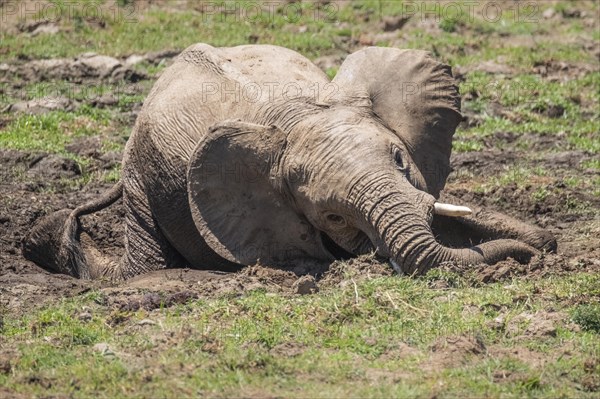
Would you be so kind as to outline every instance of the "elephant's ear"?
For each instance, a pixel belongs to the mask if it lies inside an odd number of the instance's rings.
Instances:
[[[444,185],[450,170],[449,161],[452,143],[452,137],[461,118],[460,109],[460,97],[450,67],[436,61],[426,51],[371,47],[352,54],[346,58],[333,81],[337,85],[340,101],[346,96],[350,99],[368,96],[374,112],[404,141],[414,161],[424,177],[428,192],[437,198]]]
[[[280,158],[286,145],[286,138],[283,132],[274,126],[269,127],[236,121],[224,121],[212,127],[207,136],[195,149],[188,166],[188,189],[191,212],[197,228],[205,241],[217,254],[230,261],[245,265],[254,264],[259,261],[264,264],[277,266],[296,258],[329,258],[322,247],[318,232],[301,215],[297,214],[281,192]]]

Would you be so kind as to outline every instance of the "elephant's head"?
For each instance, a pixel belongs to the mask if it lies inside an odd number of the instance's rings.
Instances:
[[[188,183],[192,216],[204,239],[220,255],[233,262],[251,264],[259,260],[267,264],[282,264],[294,258],[308,257],[325,259],[375,250],[388,257],[405,273],[424,271],[440,262],[452,260],[464,263],[494,262],[507,256],[526,257],[532,255],[529,248],[500,240],[469,248],[457,249],[445,247],[437,242],[430,227],[436,200],[448,176],[452,137],[460,119],[460,98],[449,68],[435,61],[424,51],[370,48],[348,56],[333,82],[338,89],[335,98],[323,105],[307,104],[304,113],[288,109],[281,112],[295,115],[292,122],[269,127],[237,121],[224,122],[213,127],[208,141],[201,144],[193,154],[188,171]]]

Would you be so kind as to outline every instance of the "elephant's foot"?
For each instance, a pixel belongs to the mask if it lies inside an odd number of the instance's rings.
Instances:
[[[67,274],[76,277],[82,277],[87,275],[87,269],[82,251],[77,239],[77,221],[71,217],[72,210],[66,209],[54,213],[40,220],[23,240],[23,244],[22,251],[25,258],[39,265],[45,269],[52,272]]]
[[[553,234],[545,230],[539,229],[530,229],[532,230],[519,234],[517,237],[518,240],[522,241],[535,248],[541,251],[556,253],[558,245],[557,246],[557,241]]]
[[[112,280],[122,280],[120,265],[101,255],[88,235],[80,229],[76,216],[72,210],[66,209],[54,213],[41,219],[24,239],[22,250],[24,257],[51,272],[66,274],[78,278],[91,279],[107,277]]]
[[[89,277],[92,279],[105,279],[112,282],[116,282],[124,280],[123,269],[123,263],[121,260],[117,261],[104,256],[97,248],[88,234],[83,231],[80,236],[80,242],[89,272]]]

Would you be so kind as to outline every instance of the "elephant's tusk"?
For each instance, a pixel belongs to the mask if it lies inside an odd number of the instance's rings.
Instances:
[[[434,213],[438,215],[449,216],[455,217],[458,216],[467,216],[472,214],[472,210],[470,208],[463,206],[459,206],[450,204],[438,203],[434,203]]]

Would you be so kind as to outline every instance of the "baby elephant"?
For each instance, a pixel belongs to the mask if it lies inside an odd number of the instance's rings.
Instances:
[[[227,270],[257,263],[280,267],[304,260],[322,262],[374,252],[387,258],[398,271],[407,274],[422,273],[446,260],[465,264],[494,263],[510,257],[524,263],[542,250],[556,251],[556,239],[547,232],[495,213],[453,206],[436,202],[449,174],[452,137],[461,118],[460,97],[449,67],[436,61],[425,51],[370,47],[348,56],[333,81],[302,55],[284,48],[260,44],[218,49],[203,43],[188,47],[158,79],[142,108],[124,152],[121,181],[101,198],[72,210],[59,211],[41,220],[24,240],[24,257],[49,270],[87,279],[103,277],[118,280],[161,268],[184,267]],[[79,217],[109,206],[122,197],[125,209],[125,253],[118,263],[102,255],[79,225]]]

